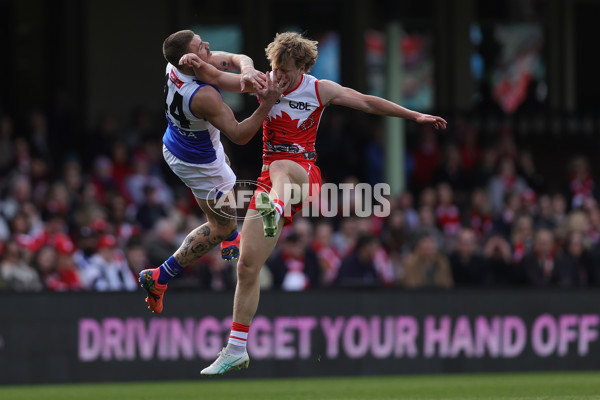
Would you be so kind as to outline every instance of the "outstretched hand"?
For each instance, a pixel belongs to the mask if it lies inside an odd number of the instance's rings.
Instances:
[[[267,83],[266,75],[263,73],[253,68],[247,68],[242,71],[240,78],[240,82],[241,90],[244,91],[246,90],[246,85],[248,84],[252,86],[257,93],[260,90],[265,88]]]
[[[435,129],[440,129],[445,130],[447,125],[447,122],[442,118],[437,116],[433,116],[428,114],[419,114],[415,121],[420,124],[432,124]]]
[[[200,68],[206,63],[202,60],[201,60],[199,56],[193,53],[188,53],[181,57],[179,61],[179,65],[185,65],[194,68]]]
[[[277,74],[273,74],[274,76],[274,80],[271,80],[270,74],[267,72],[265,75],[265,85],[264,88],[256,89],[257,94],[261,99],[262,101],[275,103],[279,98],[283,92],[288,82],[282,77],[278,79]]]

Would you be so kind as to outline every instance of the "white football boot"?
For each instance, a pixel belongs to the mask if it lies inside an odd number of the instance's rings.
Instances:
[[[201,375],[221,375],[230,370],[239,370],[243,368],[248,368],[250,361],[247,351],[240,355],[231,355],[227,353],[225,347],[218,355],[218,359],[209,366],[201,371]]]

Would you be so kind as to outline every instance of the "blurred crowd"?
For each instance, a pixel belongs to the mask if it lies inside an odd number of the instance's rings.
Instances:
[[[539,173],[533,152],[516,147],[513,131],[508,126],[500,128],[493,141],[484,144],[476,128],[457,118],[444,136],[420,125],[406,152],[407,190],[402,195],[387,198],[390,204],[390,216],[298,217],[286,228],[261,274],[262,287],[294,291],[328,287],[456,288],[461,287],[600,287],[600,212],[598,187],[587,156],[565,155],[565,176],[559,180]],[[176,251],[186,234],[206,220],[188,189],[169,171],[162,158],[162,130],[144,110],[137,110],[131,126],[124,130],[111,114],[104,116],[95,131],[87,133],[75,152],[63,146],[65,133],[50,125],[44,112],[32,111],[28,123],[18,123],[9,115],[0,113],[0,290],[25,291],[136,291],[139,270],[159,265]],[[317,146],[324,183],[383,183],[383,145],[380,125],[372,120],[358,125],[335,111],[321,126]],[[169,287],[227,291],[235,287],[235,263],[222,260],[217,247],[173,280]],[[233,154],[234,172],[248,177],[253,172],[240,170],[245,163]],[[248,155],[260,164],[260,151]]]

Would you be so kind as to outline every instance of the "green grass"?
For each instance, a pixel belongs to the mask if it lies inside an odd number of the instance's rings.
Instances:
[[[245,379],[241,380],[199,379],[195,381],[131,383],[78,384],[58,385],[10,386],[0,387],[0,399],[5,400],[121,400],[172,400],[202,399],[229,400],[282,400],[286,399],[303,400],[372,400],[395,399],[475,399],[480,400],[497,399],[600,399],[600,372],[563,372],[557,373],[542,373],[411,376],[358,377],[302,379]]]

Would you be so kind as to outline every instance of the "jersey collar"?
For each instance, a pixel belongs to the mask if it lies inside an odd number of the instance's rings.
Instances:
[[[285,92],[281,95],[286,96],[291,93],[295,91],[301,84],[303,81],[304,75],[305,74],[301,75],[301,78],[298,84],[294,88],[287,92]]]

